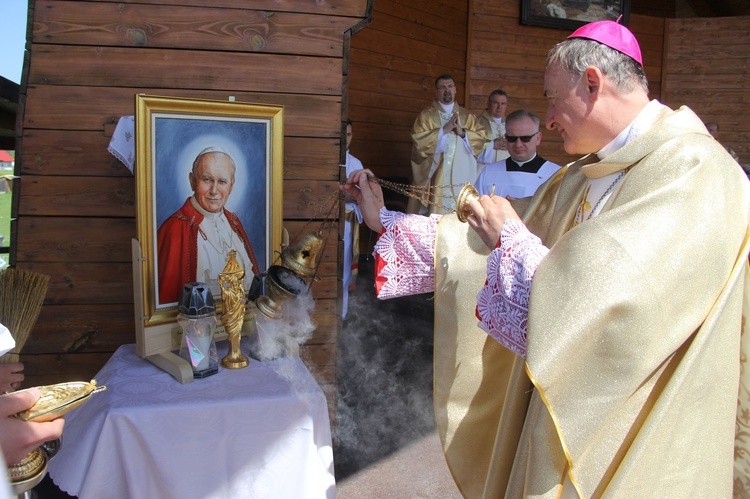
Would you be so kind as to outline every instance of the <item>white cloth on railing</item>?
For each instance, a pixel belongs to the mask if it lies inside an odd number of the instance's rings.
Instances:
[[[119,119],[111,140],[108,146],[108,151],[122,162],[132,173],[135,167],[135,133],[134,116],[123,116]]]

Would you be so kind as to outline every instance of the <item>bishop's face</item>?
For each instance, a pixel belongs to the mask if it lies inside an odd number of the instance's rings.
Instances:
[[[585,86],[581,78],[574,79],[571,74],[554,63],[546,68],[544,79],[545,96],[548,102],[548,108],[546,116],[546,128],[550,130],[557,130],[564,142],[564,150],[570,154],[585,154],[597,151],[603,146],[592,143],[592,139],[595,135],[589,128],[590,105],[587,101],[585,93]]]
[[[230,157],[222,153],[215,152],[206,154],[201,157],[196,165],[195,170],[189,174],[190,185],[194,192],[194,196],[200,206],[208,212],[217,213],[223,209],[231,193],[234,182],[235,167]]]

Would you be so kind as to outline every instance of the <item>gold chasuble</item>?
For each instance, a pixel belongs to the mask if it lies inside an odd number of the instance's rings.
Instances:
[[[453,111],[458,110],[460,122],[473,151],[469,152],[463,143],[463,139],[454,133],[445,134],[447,140],[445,150],[436,157],[435,153],[440,130],[451,117],[438,102],[433,101],[431,105],[420,113],[413,126],[411,135],[413,143],[411,163],[412,167],[412,183],[421,186],[447,186],[458,184],[455,188],[447,187],[440,189],[437,195],[421,202],[409,197],[407,213],[420,213],[420,205],[427,209],[426,214],[448,212],[428,202],[437,203],[451,209],[455,208],[455,199],[466,182],[473,183],[478,175],[477,164],[475,155],[482,151],[487,142],[485,131],[474,116],[456,103]]]
[[[558,497],[567,475],[566,492],[586,497],[725,497],[749,495],[750,370],[746,364],[750,350],[750,332],[741,336],[748,264],[748,224],[750,220],[750,187],[743,172],[705,130],[699,118],[686,107],[674,112],[664,107],[655,126],[603,160],[590,156],[562,169],[530,197],[515,205],[528,227],[550,249],[534,276],[529,303],[526,360],[513,354],[477,327],[474,298],[486,279],[486,248],[467,224],[458,223],[454,215],[443,217],[438,230],[435,267],[435,409],[447,462],[462,493],[468,498]],[[628,169],[599,215],[570,229],[589,179]]]

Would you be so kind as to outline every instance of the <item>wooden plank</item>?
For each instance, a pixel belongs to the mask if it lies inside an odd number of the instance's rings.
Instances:
[[[284,105],[284,136],[340,138],[340,97],[296,94],[190,90],[179,89],[127,88],[76,86],[30,85],[23,125],[23,129],[90,130],[103,130],[106,125],[115,125],[120,117],[134,114],[134,94],[165,95],[175,97],[226,101],[229,96],[235,96],[237,102]]]
[[[465,77],[463,69],[456,71],[455,68],[451,68],[440,64],[440,61],[433,63],[425,61],[417,61],[396,55],[386,54],[377,52],[377,49],[371,50],[367,47],[354,46],[352,49],[352,57],[356,57],[362,67],[367,67],[378,68],[383,72],[394,71],[426,77],[432,82],[432,88],[434,89],[434,79],[439,75],[447,73],[451,74],[459,81],[463,82]],[[356,75],[360,68],[352,74]]]
[[[434,88],[434,83],[430,94],[428,90],[428,85],[425,78],[424,82],[420,83],[420,86],[424,85],[423,91],[423,95],[416,99],[411,97],[393,94],[386,94],[369,91],[365,88],[354,88],[350,86],[349,92],[351,103],[350,101],[349,110],[357,108],[373,108],[386,110],[405,111],[414,112],[413,119],[409,121],[409,126],[411,126],[418,113],[423,109],[428,106],[435,97]],[[360,116],[356,119],[357,123],[366,121],[366,118]],[[365,80],[361,81],[364,85]]]
[[[485,108],[487,96],[495,89],[499,86],[508,93],[509,98],[508,107],[508,113],[515,109],[516,104],[512,100],[520,98],[536,98],[544,96],[544,90],[543,75],[537,72],[527,72],[529,77],[536,76],[540,79],[523,83],[506,81],[500,86],[497,81],[486,81],[478,80],[474,81],[471,90],[472,96],[476,95],[481,96],[484,101],[481,109]]]
[[[750,74],[746,72],[736,72],[729,74],[708,75],[698,74],[668,74],[670,87],[701,89],[711,88],[719,90],[722,89],[729,89],[748,88],[750,85]]]
[[[304,344],[300,346],[300,358],[304,361],[306,365],[325,366],[335,366],[335,347],[330,344],[326,344],[316,345]]]
[[[394,110],[375,107],[370,107],[364,108],[357,106],[351,105],[349,109],[351,119],[356,119],[363,122],[366,115],[368,123],[387,124],[412,124],[421,110],[421,109],[411,110]]]
[[[284,180],[338,180],[339,153],[341,146],[340,139],[322,139],[302,137],[285,137],[284,144]]]
[[[20,179],[21,184],[18,216],[31,215],[120,217],[135,218],[135,182],[133,178],[111,177],[63,177],[25,176]]]
[[[44,303],[53,305],[74,304],[120,304],[133,302],[132,271],[132,266],[130,262],[122,263],[118,262],[108,263],[76,263],[20,262],[17,267],[51,276]]]
[[[25,365],[25,378],[22,388],[73,381],[90,381],[110,358],[113,352],[101,352],[99,353],[68,354],[22,355],[21,360]]]
[[[707,43],[707,38],[704,40],[688,40],[688,36],[684,39],[673,39],[670,46],[670,50],[667,57],[671,63],[678,64],[684,60],[690,60],[696,58],[706,58],[710,60],[722,59],[726,59],[730,61],[736,59],[746,59],[748,54],[747,47],[750,43],[750,34],[748,34],[746,41],[732,40],[733,44],[729,45],[720,45]]]
[[[131,262],[131,257],[130,240],[137,237],[135,218],[87,218],[65,217],[20,217],[17,223],[17,229],[16,258],[21,261],[50,262]]]
[[[519,34],[504,33],[498,33],[495,31],[475,31],[472,41],[472,51],[503,53],[508,52],[516,54],[521,54],[525,53],[546,58],[548,52],[553,47],[547,39],[543,38],[532,39],[523,37]]]
[[[350,74],[349,79],[351,90],[362,90],[369,89],[369,92],[410,98],[415,100],[404,111],[413,111],[415,115],[435,99],[435,90],[434,79],[440,72],[427,75],[418,75],[386,70],[365,66],[361,66],[356,73]],[[457,97],[463,94],[463,85],[458,81],[459,76],[454,75],[457,83]],[[385,101],[389,99],[381,98]]]
[[[445,47],[393,34],[387,36],[372,26],[362,30],[352,37],[352,45],[363,48],[376,47],[380,53],[407,58],[432,64],[440,64],[450,68],[459,69],[465,67],[465,43],[459,40],[456,44],[450,47]]]
[[[739,88],[735,89],[718,89],[702,88],[704,89],[690,88],[673,87],[665,92],[666,99],[670,101],[677,101],[689,103],[707,102],[728,103],[736,103],[740,104],[747,101],[747,91]]]
[[[370,140],[368,141],[353,141],[351,149],[352,153],[357,157],[361,156],[369,158],[368,163],[364,166],[368,168],[377,165],[409,165],[412,146],[411,141],[394,142]]]
[[[24,354],[71,353],[113,351],[120,345],[135,342],[134,321],[134,310],[132,304],[97,304],[75,305],[56,305],[46,304],[42,308],[35,326],[24,348]]]
[[[380,15],[384,14],[416,24],[426,26],[456,35],[460,38],[465,38],[468,9],[468,2],[450,3],[444,8],[439,8],[439,2],[427,0],[406,2],[386,1],[374,1],[374,7],[372,27],[378,27],[380,22]]]
[[[338,197],[339,193],[337,181],[311,181],[289,180],[284,182],[284,190],[285,194],[283,202],[285,218],[292,218],[311,219],[324,218],[334,205],[338,205]],[[333,218],[338,218],[338,210],[335,208]]]
[[[274,12],[299,12],[304,13],[362,17],[366,15],[367,0],[316,0],[312,3],[308,0],[253,0],[252,5],[254,10],[265,10],[272,14]],[[218,9],[247,9],[248,0],[211,0],[211,6]],[[160,3],[166,5],[202,7],[206,5],[206,0],[159,0]],[[144,0],[120,0],[118,4],[128,5],[142,3]],[[85,0],[89,2],[108,1],[110,0]]]
[[[668,19],[666,30],[667,30],[671,40],[673,36],[679,36],[680,33],[689,33],[696,36],[704,34],[712,34],[715,36],[723,36],[723,33],[727,33],[736,37],[742,37],[747,36],[747,29],[748,21],[746,16],[738,17],[719,17],[715,18],[707,17],[700,18],[672,19]]]
[[[510,17],[517,20],[520,19],[521,12],[520,7],[520,2],[499,2],[492,0],[472,0],[473,12],[475,16],[493,16]]]
[[[279,54],[217,52],[202,50],[176,50],[166,49],[74,46],[33,44],[31,51],[34,61],[29,73],[29,84],[135,87],[148,85],[155,88],[210,90],[272,92],[282,88],[288,93],[330,95],[340,95],[340,88],[342,69],[341,59]]]
[[[660,36],[664,34],[666,27],[665,18],[657,16],[636,14],[631,10],[629,29],[638,37],[641,34],[648,33]]]
[[[509,54],[495,52],[491,53],[483,52],[473,52],[471,62],[472,66],[476,66],[501,67],[513,70],[522,70],[538,72],[543,71],[546,66],[546,55],[528,55],[507,53]]]
[[[507,35],[515,35],[519,37],[519,40],[536,40],[536,43],[545,40],[549,43],[549,48],[562,41],[570,34],[570,31],[535,26],[521,25],[517,17],[482,16],[475,13],[472,19],[473,27],[473,33],[482,32],[501,32]]]
[[[132,177],[130,170],[111,154],[107,150],[111,138],[99,132],[37,130],[25,129],[23,135],[24,147],[19,153],[18,159],[21,167],[21,175],[113,176]]]
[[[709,75],[724,75],[730,73],[736,73],[738,67],[745,68],[750,64],[750,57],[747,56],[743,58],[727,59],[715,59],[711,58],[707,59],[694,59],[674,60],[670,59],[669,63],[670,73],[673,74],[694,75],[698,74]]]
[[[457,38],[466,38],[466,32],[465,19],[462,26],[458,21],[447,24],[442,20],[439,21],[439,26],[433,26],[424,22],[416,23],[409,19],[380,11],[375,14],[374,22],[367,28],[376,30],[389,35],[396,35],[443,47],[451,47],[456,45]],[[444,30],[443,28],[449,28],[449,31]]]
[[[95,2],[65,2],[54,0],[37,0],[37,14],[34,22],[33,43],[53,44],[193,49],[199,47],[204,50],[254,52],[342,57],[343,33],[362,20],[358,17],[335,17],[305,13],[277,12],[271,14],[265,10],[235,9],[223,9],[146,4],[133,4],[126,7],[119,3]]]
[[[324,316],[315,316],[314,319],[318,325],[311,337],[305,344],[335,344],[338,333],[338,325],[339,319],[334,313],[329,313]]]
[[[747,102],[740,106],[732,103],[712,102],[693,102],[689,104],[691,109],[700,116],[717,115],[731,115],[739,109],[744,109],[748,108]],[[744,112],[739,115],[745,116]]]
[[[389,142],[411,142],[411,129],[414,120],[413,119],[407,124],[402,124],[396,125],[361,123],[358,127],[358,134],[361,140],[377,140]],[[418,116],[415,112],[414,119]]]

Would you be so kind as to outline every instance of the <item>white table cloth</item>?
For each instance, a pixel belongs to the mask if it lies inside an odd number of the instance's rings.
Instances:
[[[89,401],[66,416],[62,449],[50,462],[49,474],[58,487],[81,498],[197,498],[335,498],[335,486],[329,417],[324,394],[299,358],[293,357],[267,362],[252,361],[248,368],[233,370],[221,368],[218,374],[183,385],[151,363],[137,356],[134,345],[124,345],[118,349],[96,377],[98,384],[108,386],[106,391],[93,395]],[[219,343],[220,359],[226,351],[226,343]]]

